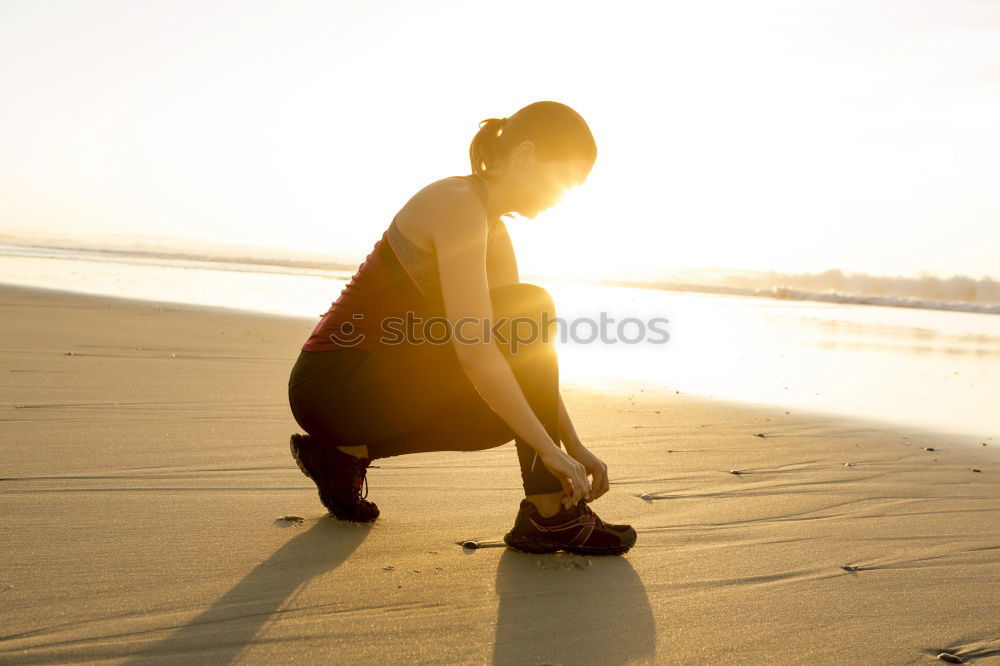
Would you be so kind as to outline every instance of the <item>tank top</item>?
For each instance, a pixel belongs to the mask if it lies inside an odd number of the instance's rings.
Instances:
[[[395,216],[363,262],[328,310],[324,313],[301,348],[303,352],[329,351],[343,349],[373,350],[383,343],[383,336],[398,335],[405,324],[391,324],[388,334],[384,325],[389,318],[403,318],[408,311],[423,317],[444,317],[444,308],[435,253],[416,246],[399,231]],[[488,204],[487,190],[479,174],[453,177],[471,180],[484,206]],[[488,243],[492,241],[499,219],[490,220]]]

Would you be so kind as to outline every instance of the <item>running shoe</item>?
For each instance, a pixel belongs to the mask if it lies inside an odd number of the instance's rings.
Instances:
[[[637,535],[632,526],[606,523],[594,513],[585,500],[579,500],[575,506],[562,510],[550,517],[543,517],[532,502],[522,498],[514,526],[504,537],[505,544],[517,550],[530,553],[551,553],[559,550],[588,555],[611,555],[624,553],[634,545]]]
[[[309,435],[293,434],[290,439],[290,451],[301,472],[316,483],[321,502],[328,511],[339,519],[357,522],[369,522],[375,520],[380,513],[376,504],[365,499],[368,493],[366,473],[371,462],[370,458],[359,458],[342,452],[335,446],[317,448]]]

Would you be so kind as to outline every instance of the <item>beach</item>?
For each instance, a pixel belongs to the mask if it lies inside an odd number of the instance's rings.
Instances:
[[[3,366],[0,493],[5,518],[0,529],[0,663],[459,663],[544,664],[762,663],[922,663],[946,651],[972,663],[1000,663],[1000,469],[996,438],[971,445],[966,436],[804,411],[706,399],[662,386],[614,390],[585,383],[563,383],[564,398],[584,442],[609,465],[612,490],[592,506],[603,519],[635,526],[639,541],[625,556],[529,555],[508,550],[500,539],[513,522],[521,489],[514,444],[477,452],[435,452],[376,460],[368,476],[369,496],[382,510],[374,525],[343,524],[327,514],[289,454],[287,437],[298,430],[287,405],[287,375],[316,319],[0,285]]]

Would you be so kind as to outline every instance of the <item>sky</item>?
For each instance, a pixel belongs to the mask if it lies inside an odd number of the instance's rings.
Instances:
[[[392,2],[175,0],[167,2],[2,0],[0,15],[0,233],[40,232],[97,238],[104,234],[169,236],[363,258],[397,212],[416,191],[438,178],[469,173],[468,146],[482,118],[508,116],[533,101],[555,100],[573,107],[586,119],[598,143],[598,158],[588,180],[535,220],[508,221],[522,269],[608,279],[690,267],[811,272],[837,269],[883,275],[1000,276],[1000,85],[1000,4],[992,0],[788,0],[676,2]]]

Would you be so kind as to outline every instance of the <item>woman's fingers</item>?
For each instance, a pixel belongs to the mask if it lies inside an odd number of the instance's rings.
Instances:
[[[564,477],[560,474],[559,479],[562,485],[563,489],[564,496],[571,496],[573,492],[573,487],[574,483],[570,477]]]
[[[579,481],[570,476],[571,479],[570,488],[563,498],[563,505],[567,509],[574,505],[576,496],[580,485]]]
[[[561,461],[562,465],[553,464],[550,468],[560,481],[563,488],[563,495],[562,504],[567,508],[574,506],[582,499],[589,498],[594,491],[591,485],[588,472],[585,466],[568,455],[564,453]]]
[[[591,488],[591,501],[595,500],[604,494],[609,490],[609,480],[607,470],[607,466],[601,461],[590,473],[593,477]]]
[[[572,489],[564,499],[564,505],[568,508],[573,506],[590,491],[589,482],[585,468],[574,460],[571,467],[570,476],[572,483]]]
[[[606,492],[607,483],[606,476],[606,468],[602,467],[595,471],[592,485],[593,489],[591,500],[595,500]]]
[[[601,481],[600,490],[601,495],[609,491],[609,478],[607,469],[607,465],[602,465]]]

